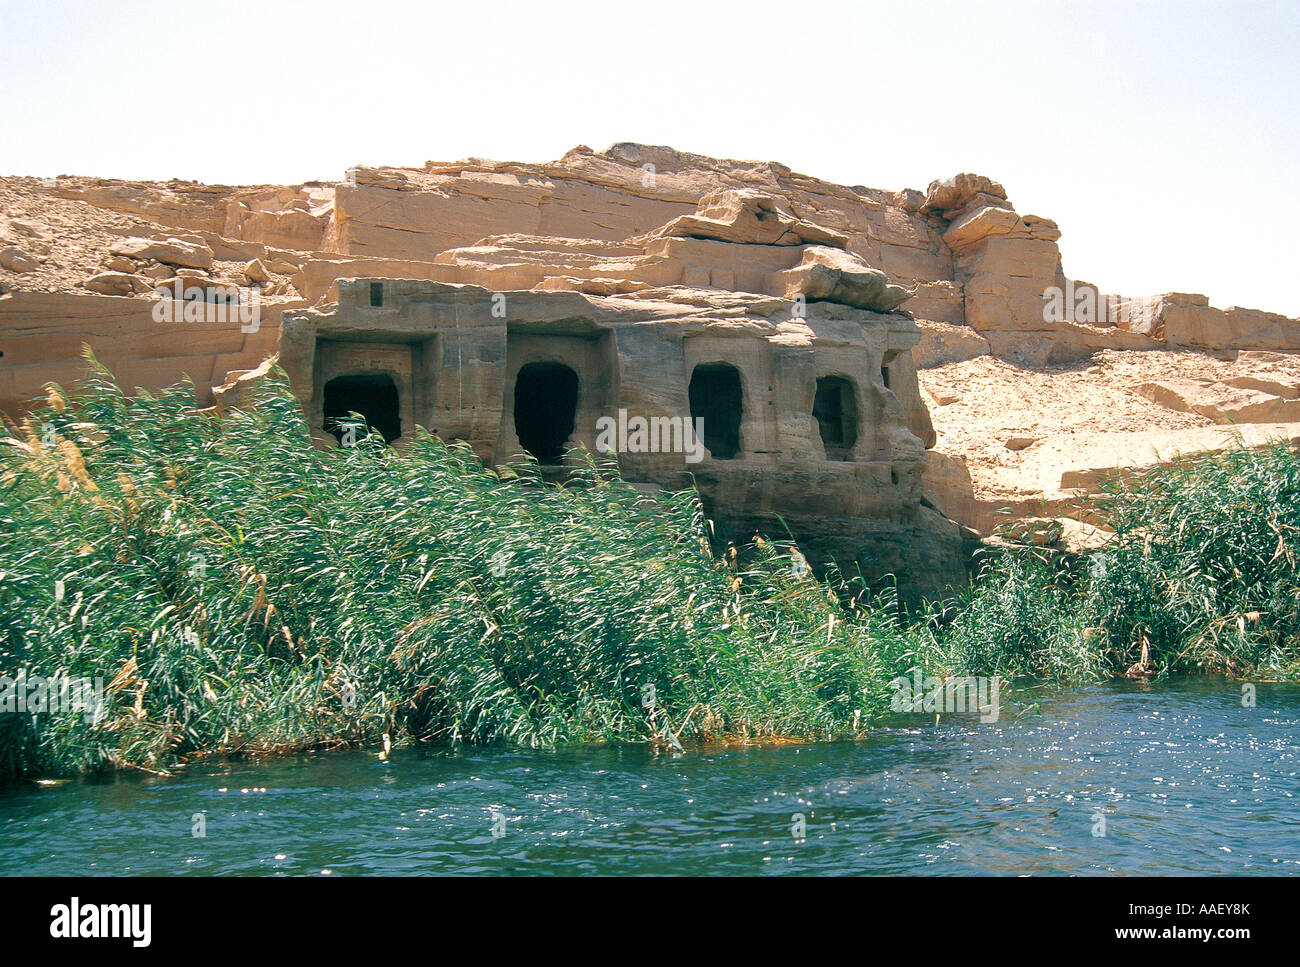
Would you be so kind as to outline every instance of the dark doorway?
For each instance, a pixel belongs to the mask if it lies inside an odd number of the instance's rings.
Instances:
[[[813,415],[817,421],[828,460],[847,461],[856,442],[857,430],[857,417],[854,387],[850,381],[841,377],[829,376],[818,378],[813,408]]]
[[[574,430],[578,391],[578,375],[570,368],[561,363],[529,363],[521,368],[516,378],[514,398],[514,417],[516,433],[521,446],[542,464],[555,465],[561,462],[566,444]]]
[[[697,365],[693,371],[688,391],[691,417],[703,421],[702,435],[704,444],[714,459],[734,459],[740,451],[740,429],[743,397],[740,376],[735,367],[721,363]]]
[[[324,429],[333,435],[342,445],[346,431],[339,421],[349,419],[349,414],[355,412],[363,415],[368,429],[380,433],[389,445],[401,436],[400,403],[396,386],[390,375],[379,373],[337,376],[324,386],[323,399]]]

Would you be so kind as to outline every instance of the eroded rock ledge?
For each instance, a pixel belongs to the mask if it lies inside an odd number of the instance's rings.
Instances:
[[[233,405],[267,358],[278,351],[324,440],[325,388],[331,378],[386,374],[396,390],[395,419],[466,439],[489,461],[520,452],[511,403],[519,370],[531,362],[564,362],[578,377],[583,410],[570,435],[586,443],[599,406],[668,416],[690,413],[692,373],[735,370],[741,400],[735,445],[690,469],[716,514],[737,534],[788,519],[813,552],[935,585],[958,578],[962,531],[939,513],[988,533],[1000,502],[1022,517],[1065,512],[1106,466],[1139,463],[1155,450],[1204,447],[1207,427],[1248,422],[1292,437],[1300,321],[1258,310],[1213,307],[1195,293],[1121,298],[1064,275],[1054,221],[1016,212],[1002,184],[966,173],[900,193],[827,183],[774,163],[717,159],[626,142],[599,153],[581,145],[553,163],[527,164],[472,159],[406,168],[356,166],[338,183],[240,187],[76,177],[0,179],[0,408],[15,414],[51,380],[70,383],[80,369],[80,345],[87,341],[125,384],[154,389],[189,376],[203,404]],[[151,312],[160,286],[188,297],[225,286],[257,292],[261,324],[160,325]],[[648,485],[674,485],[687,470],[659,455],[624,454],[625,470]],[[1068,311],[1053,315],[1049,292],[1063,292]]]

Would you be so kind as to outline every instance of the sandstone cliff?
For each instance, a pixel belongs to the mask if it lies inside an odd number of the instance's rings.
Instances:
[[[932,534],[930,556],[961,541],[938,513],[989,534],[1006,508],[1017,516],[1068,516],[1104,471],[1226,444],[1224,427],[1250,425],[1249,438],[1300,437],[1300,321],[1255,310],[1211,307],[1202,295],[1120,296],[1065,276],[1053,221],[1017,212],[1003,187],[985,176],[965,174],[901,193],[830,184],[775,164],[714,159],[653,146],[620,144],[600,153],[580,146],[552,164],[522,164],[475,159],[402,168],[357,166],[336,184],[233,187],[69,177],[0,181],[0,409],[18,413],[46,381],[73,381],[83,340],[129,385],[155,388],[189,376],[203,405],[234,395],[234,381],[281,349],[287,362],[304,354],[280,333],[354,328],[364,289],[340,289],[341,279],[410,280],[427,286],[390,291],[402,298],[477,313],[486,356],[455,365],[475,383],[480,423],[438,429],[479,440],[484,458],[503,458],[515,443],[501,427],[506,391],[484,373],[508,368],[510,326],[491,314],[491,295],[506,292],[520,340],[532,329],[598,343],[605,332],[615,341],[590,359],[619,375],[610,403],[633,400],[665,413],[685,405],[686,377],[646,360],[688,360],[710,340],[728,340],[748,381],[770,387],[749,398],[774,410],[770,421],[751,414],[744,468],[720,459],[699,472],[738,532],[782,514],[829,547],[861,540],[863,521],[875,526],[881,566],[899,567],[916,533]],[[155,287],[186,293],[227,286],[258,293],[260,324],[155,322]],[[836,370],[854,383],[865,428],[853,459],[831,461],[813,413],[817,374]],[[632,473],[654,483],[671,481],[642,460],[624,458]],[[404,400],[408,420],[440,422],[415,395]],[[310,414],[323,389],[313,383],[299,391]],[[431,353],[443,320],[423,317]],[[802,503],[797,496],[827,490],[835,496]]]

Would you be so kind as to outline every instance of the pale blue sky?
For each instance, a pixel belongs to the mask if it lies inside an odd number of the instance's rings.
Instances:
[[[352,163],[409,164],[476,156],[525,161],[552,160],[580,142],[598,150],[616,141],[639,141],[724,157],[775,160],[828,180],[890,189],[918,187],[960,171],[982,172],[1002,182],[1019,210],[1057,219],[1067,274],[1128,295],[1199,290],[1220,306],[1234,304],[1300,315],[1295,173],[1300,153],[1300,3],[1266,0],[1236,2],[962,3],[671,2],[523,3],[255,2],[83,4],[0,0],[0,54],[5,104],[0,173],[193,179],[232,184],[337,180]]]

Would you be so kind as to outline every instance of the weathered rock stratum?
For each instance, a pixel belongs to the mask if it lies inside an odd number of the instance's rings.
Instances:
[[[564,444],[598,446],[601,417],[623,422],[616,449],[627,478],[652,487],[697,482],[724,535],[791,532],[809,556],[928,589],[959,581],[971,533],[990,534],[1012,517],[1066,519],[1033,533],[1101,540],[1077,507],[1105,473],[1228,445],[1233,428],[1251,445],[1273,438],[1300,439],[1300,321],[1248,308],[1214,309],[1202,295],[1118,296],[1064,274],[1054,221],[1016,211],[1002,184],[972,173],[897,192],[827,183],[774,163],[715,159],[654,146],[621,143],[599,153],[580,146],[551,164],[468,160],[405,168],[356,166],[339,183],[238,187],[77,177],[0,179],[0,409],[17,416],[48,381],[72,383],[86,342],[125,385],[154,389],[190,377],[201,405],[235,406],[277,353],[323,446],[336,444],[341,414],[356,410],[395,444],[414,423],[467,442],[489,463],[531,453],[560,472]],[[634,420],[687,420],[704,417],[703,456],[638,447]]]

